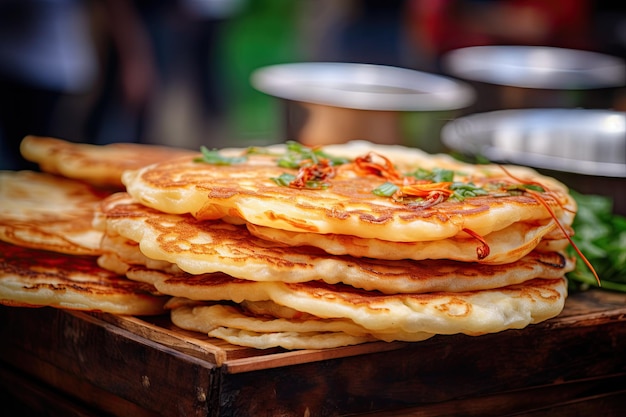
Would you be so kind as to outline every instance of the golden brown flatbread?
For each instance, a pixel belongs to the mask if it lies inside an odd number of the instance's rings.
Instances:
[[[184,155],[190,155],[194,152],[188,150],[155,145],[128,143],[116,143],[105,145],[96,145],[70,142],[65,140],[47,137],[27,136],[22,141],[20,150],[25,159],[37,163],[42,171],[84,181],[99,186],[122,187],[121,176],[125,170],[139,168],[157,162]]]
[[[346,333],[340,332],[262,332],[238,329],[221,326],[209,331],[207,334],[212,337],[222,339],[231,344],[250,347],[258,349],[264,349],[276,347],[281,347],[287,349],[325,349],[341,347],[375,341],[376,339],[371,336],[354,336]],[[259,324],[260,320],[255,320],[254,324]],[[180,318],[176,319],[180,322]]]
[[[546,320],[557,315],[562,311],[567,293],[566,279],[534,279],[523,283],[489,290],[471,291],[456,293],[444,291],[420,294],[383,294],[379,292],[361,290],[345,285],[338,284],[332,285],[317,281],[304,283],[258,282],[236,279],[223,274],[190,275],[186,274],[170,275],[157,271],[137,268],[128,272],[130,278],[151,283],[160,291],[168,295],[202,301],[216,301],[225,300],[234,302],[270,300],[277,304],[322,318],[347,319],[374,333],[417,333],[478,335],[523,327]]]
[[[514,262],[536,249],[540,250],[549,246],[551,251],[563,251],[569,243],[552,218],[539,221],[531,222],[518,222],[482,237],[484,242],[489,249],[489,253],[485,256],[478,255],[483,243],[470,236],[465,235],[432,241],[408,242],[395,242],[344,235],[295,232],[249,224],[247,224],[248,231],[256,237],[269,241],[294,246],[312,246],[334,255],[347,255],[388,260],[410,259],[414,260],[445,259],[467,262],[477,262],[487,264],[504,264]]]
[[[123,180],[128,192],[140,203],[167,213],[189,213],[201,221],[222,218],[239,219],[255,225],[297,232],[345,235],[399,242],[433,241],[462,235],[484,236],[519,222],[530,222],[564,216],[564,212],[576,212],[575,202],[564,185],[527,168],[464,164],[444,155],[433,156],[412,148],[350,143],[326,148],[316,155],[317,150],[299,147],[295,153],[287,147],[255,150],[245,155],[245,159],[230,159],[229,152],[208,159],[210,163],[198,162],[198,157],[183,157],[124,173]],[[436,176],[442,170],[453,172],[451,181],[439,181]],[[397,189],[389,197],[383,190],[390,181]],[[418,179],[425,170],[432,180]]]
[[[136,203],[122,192],[107,198],[101,208],[110,244],[114,246],[116,240],[119,250],[111,246],[109,251],[125,257],[126,263],[144,265],[146,261],[132,251],[135,246],[114,238],[117,234],[137,243],[143,255],[150,260],[165,261],[175,264],[182,270],[192,274],[222,272],[237,278],[258,281],[302,282],[320,280],[330,284],[342,283],[369,290],[376,290],[386,293],[420,293],[434,291],[462,291],[494,288],[519,283],[535,278],[559,278],[574,267],[574,262],[558,252],[531,252],[515,262],[499,265],[492,265],[445,260],[427,260],[423,261],[401,260],[389,261],[371,258],[358,258],[350,256],[334,256],[315,248],[279,245],[251,236],[245,227],[219,221],[200,221],[189,215],[175,215],[159,212]]]
[[[105,233],[101,243],[102,255],[98,257],[98,264],[102,267],[122,275],[124,275],[132,265],[141,265],[153,269],[157,269],[166,272],[177,273],[181,272],[179,267],[167,261],[155,260],[147,257],[140,251],[138,243],[118,235],[114,236]]]
[[[253,314],[236,304],[204,303],[183,302],[174,297],[165,307],[171,310],[171,318],[173,323],[181,328],[211,335],[213,332],[217,332],[219,338],[227,340],[231,343],[263,349],[275,347],[282,347],[288,349],[315,349],[330,348],[363,343],[376,340],[364,329],[348,320],[322,319],[311,317],[303,319],[294,319],[276,318]]]
[[[102,269],[97,265],[95,257],[66,255],[52,252],[34,250],[0,242],[0,304],[27,307],[42,307],[46,306],[58,308],[129,315],[155,315],[164,313],[163,305],[170,298],[158,293],[152,285],[129,280],[124,276]]]
[[[166,308],[170,309],[172,322],[183,329],[205,333],[212,337],[223,339],[233,344],[263,349],[278,347],[289,349],[325,349],[382,340],[400,340],[423,341],[435,335],[426,333],[386,333],[374,334],[347,319],[324,319],[295,311],[288,317],[274,317],[264,310],[260,313],[250,311],[250,303],[241,304],[196,302],[175,297],[167,303]],[[288,309],[282,306],[282,310]]]
[[[103,198],[109,194],[81,182],[49,174],[29,171],[0,171],[0,240],[18,245],[35,249],[41,249],[70,254],[97,255],[101,253],[100,242],[103,234],[92,226],[94,214]]]

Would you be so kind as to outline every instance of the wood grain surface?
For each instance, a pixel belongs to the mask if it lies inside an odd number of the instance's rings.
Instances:
[[[603,416],[626,415],[626,311],[626,295],[597,290],[570,295],[561,316],[524,329],[474,337],[462,335],[440,336],[418,343],[374,343],[337,349],[290,351],[280,349],[260,350],[234,346],[200,334],[179,329],[166,316],[143,318],[73,312],[45,308],[37,309],[0,307],[0,363],[7,380],[27,380],[46,387],[86,408],[121,416],[275,416],[341,416],[365,414],[374,416],[501,415],[586,415],[582,411],[601,410]]]

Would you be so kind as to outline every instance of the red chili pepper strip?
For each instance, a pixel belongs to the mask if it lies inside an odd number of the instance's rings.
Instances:
[[[428,182],[423,183],[418,183],[402,186],[398,191],[401,196],[406,196],[419,197],[426,198],[432,196],[434,193],[439,194],[446,198],[450,196],[454,192],[448,188],[453,183],[449,182],[440,182],[436,183]]]
[[[390,160],[383,156],[373,152],[369,152],[366,156],[357,157],[354,162],[357,168],[366,174],[375,175],[386,179],[392,182],[399,182],[403,180],[403,175],[397,171]],[[383,159],[384,165],[374,161],[374,156]]]
[[[334,177],[336,173],[335,169],[327,159],[320,159],[317,164],[300,167],[295,179],[289,183],[289,187],[300,188],[307,188],[307,184],[313,181],[322,183]]]
[[[537,201],[544,206],[556,223],[566,238],[583,261],[593,274],[599,287],[601,285],[601,281],[597,273],[592,265],[589,261],[583,254],[571,238],[565,227],[561,223],[548,203],[540,193],[533,190],[528,189],[524,191],[532,196]],[[508,175],[515,180],[525,184],[531,184],[538,185],[547,190],[547,188],[541,184],[535,182],[523,181],[513,176],[507,169],[502,166],[499,167]],[[558,204],[562,207],[556,198],[555,199]]]
[[[479,241],[482,244],[476,248],[476,251],[478,259],[481,260],[489,256],[490,252],[490,248],[489,246],[483,237],[470,229],[464,228],[463,227],[463,231]]]
[[[549,189],[539,182],[531,181],[524,180],[515,176],[507,169],[502,165],[499,165],[500,169],[502,169],[506,175],[507,175],[517,182],[521,184],[530,185],[540,186],[542,188],[547,191],[549,191]]]
[[[550,206],[545,200],[537,191],[527,190],[527,192],[537,200],[541,204],[546,208],[555,221],[558,226],[561,230],[566,238],[583,261],[590,270],[594,276],[599,287],[601,287],[601,281],[597,273],[592,265],[589,261],[583,254],[571,238],[569,234],[565,228],[557,218],[557,217]]]

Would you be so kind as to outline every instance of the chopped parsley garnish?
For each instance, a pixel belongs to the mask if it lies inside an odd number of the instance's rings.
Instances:
[[[200,162],[209,164],[214,165],[232,165],[239,164],[243,163],[247,161],[247,157],[245,156],[230,157],[221,155],[218,150],[214,149],[210,150],[205,146],[201,146],[200,150],[202,154],[202,156],[194,159],[194,162]]]
[[[275,182],[277,185],[282,186],[298,188],[313,189],[326,189],[330,187],[330,185],[328,182],[317,180],[303,180],[303,186],[294,186],[298,177],[292,174],[287,173],[283,173],[278,177],[272,177],[271,180]]]
[[[281,186],[286,186],[294,188],[317,189],[328,189],[331,185],[329,181],[335,176],[335,166],[345,164],[350,162],[348,158],[334,157],[326,153],[319,148],[310,148],[294,141],[288,141],[286,144],[286,152],[277,159],[277,165],[282,168],[299,170],[296,175],[285,173],[275,178],[271,178],[275,183]]]
[[[412,205],[417,203],[440,202],[452,199],[459,201],[463,201],[467,198],[483,196],[502,197],[522,194],[529,190],[542,193],[546,190],[539,185],[531,183],[527,184],[523,183],[493,182],[488,183],[483,186],[478,186],[471,182],[454,181],[455,171],[437,168],[430,170],[419,168],[412,172],[402,175],[400,180],[387,182],[372,190],[373,194],[383,197],[392,197],[394,201]],[[399,181],[404,181],[401,186]]]
[[[296,179],[296,176],[292,174],[284,173],[277,177],[272,177],[271,180],[274,181],[277,185],[282,186],[289,186],[290,183]]]
[[[452,182],[454,178],[454,171],[445,169],[437,168],[432,169],[434,170],[428,170],[420,168],[415,171],[405,175],[408,176],[413,177],[419,180],[428,180],[434,182]]]
[[[331,156],[319,148],[311,148],[294,141],[286,142],[287,151],[277,161],[278,166],[291,169],[297,169],[301,168],[303,164],[316,164],[323,159],[328,160],[331,166],[335,166],[345,164],[351,162],[347,158]]]

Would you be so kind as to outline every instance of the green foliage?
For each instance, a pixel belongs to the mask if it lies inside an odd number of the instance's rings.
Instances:
[[[572,239],[587,259],[590,261],[600,278],[603,289],[626,292],[626,218],[612,212],[612,200],[603,196],[581,194],[571,191],[578,204],[578,211],[573,226],[575,233]],[[584,262],[579,261],[574,271],[568,274],[571,290],[584,290],[592,286],[597,286],[595,278]],[[569,248],[570,254],[574,254],[573,248]]]

